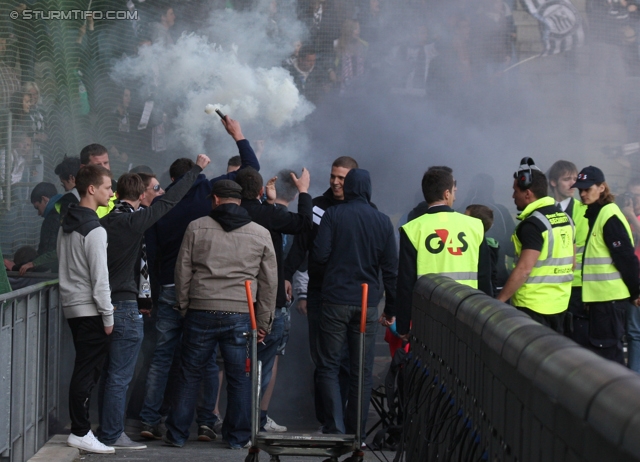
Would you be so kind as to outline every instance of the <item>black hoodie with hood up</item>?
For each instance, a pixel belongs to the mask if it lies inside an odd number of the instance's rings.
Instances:
[[[361,284],[366,282],[369,286],[368,306],[377,306],[381,298],[380,275],[381,271],[386,296],[384,313],[390,316],[395,315],[395,292],[398,260],[393,226],[389,217],[370,206],[371,192],[371,182],[369,172],[363,169],[351,169],[347,175],[344,183],[345,203],[327,209],[323,217],[314,246],[313,257],[317,262],[326,264],[322,290],[323,301],[335,304],[360,306],[361,302]]]

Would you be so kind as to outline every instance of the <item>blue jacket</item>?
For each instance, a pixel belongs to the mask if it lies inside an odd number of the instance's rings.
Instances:
[[[148,264],[152,275],[157,277],[157,282],[162,285],[174,284],[174,271],[178,253],[185,232],[190,222],[209,214],[212,210],[210,194],[214,183],[223,179],[235,180],[237,170],[209,180],[201,173],[189,191],[174,208],[155,223],[145,234],[145,238]],[[239,140],[237,144],[241,160],[241,169],[250,166],[259,171],[260,165],[248,140]],[[166,189],[167,191],[174,186],[178,177]]]
[[[322,289],[323,300],[335,304],[361,306],[361,284],[366,282],[369,286],[368,307],[374,307],[378,305],[382,293],[380,279],[381,272],[386,297],[385,314],[394,315],[395,291],[397,272],[397,252],[393,226],[388,216],[378,211],[370,205],[371,191],[371,183],[369,172],[363,169],[351,169],[347,175],[344,183],[345,203],[328,208],[322,219],[314,245],[313,256],[315,260],[326,265]]]

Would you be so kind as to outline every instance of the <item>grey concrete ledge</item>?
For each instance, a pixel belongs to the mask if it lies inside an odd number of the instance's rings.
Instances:
[[[67,441],[68,435],[62,435],[58,434],[53,436],[28,462],[73,462],[79,459],[79,449],[67,446]]]

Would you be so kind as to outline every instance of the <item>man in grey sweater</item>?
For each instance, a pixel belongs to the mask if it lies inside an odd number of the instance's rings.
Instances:
[[[96,211],[98,207],[107,205],[113,194],[111,183],[111,173],[101,166],[86,166],[79,171],[76,180],[76,187],[80,195],[80,202],[70,206],[58,234],[57,247],[59,266],[60,302],[72,333],[76,354],[75,363],[69,390],[69,404],[71,423],[71,432],[67,441],[67,445],[95,453],[114,453],[115,449],[99,442],[92,433],[89,418],[89,399],[93,388],[99,378],[108,349],[109,339],[114,324],[107,261],[107,233],[100,225]]]

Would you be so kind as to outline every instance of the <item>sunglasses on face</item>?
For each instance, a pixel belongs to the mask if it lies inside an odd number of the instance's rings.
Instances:
[[[161,188],[160,184],[157,184],[152,187],[146,189],[151,189],[155,192],[158,192]]]

